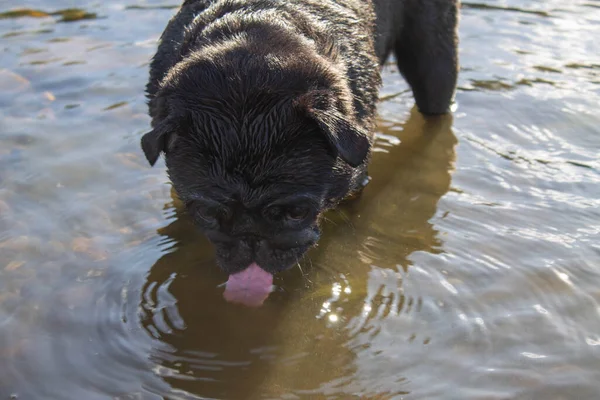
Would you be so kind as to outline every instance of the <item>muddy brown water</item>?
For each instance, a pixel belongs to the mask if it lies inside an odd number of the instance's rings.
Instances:
[[[275,279],[280,288],[261,309],[249,310],[224,303],[219,286],[227,278],[216,268],[209,243],[195,232],[172,196],[163,165],[149,169],[137,144],[149,124],[143,93],[149,60],[161,31],[178,2],[133,0],[111,1],[24,0],[0,2],[0,399],[599,399],[600,395],[600,63],[600,2],[593,0],[485,0],[464,3],[460,32],[462,66],[455,114],[428,122],[412,109],[413,99],[392,65],[386,66],[376,153],[371,168],[372,181],[360,199],[328,215],[323,241],[299,266]]]

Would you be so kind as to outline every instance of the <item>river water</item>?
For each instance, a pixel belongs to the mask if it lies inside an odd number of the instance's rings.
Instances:
[[[489,399],[600,399],[600,2],[596,0],[482,0],[463,3],[460,31],[462,65],[455,114],[427,122],[414,110],[412,97],[391,63],[385,69],[376,152],[370,171],[373,179],[361,198],[328,215],[322,242],[300,265],[275,279],[279,288],[261,309],[246,309],[223,302],[221,285],[227,278],[215,267],[213,252],[204,238],[196,233],[171,192],[162,162],[150,169],[139,149],[139,137],[150,126],[143,91],[156,40],[179,3],[168,0],[19,0],[0,3],[0,399]]]

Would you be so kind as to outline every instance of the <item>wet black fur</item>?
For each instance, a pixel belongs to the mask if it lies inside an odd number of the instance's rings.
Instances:
[[[163,151],[171,181],[198,225],[215,244],[219,266],[228,273],[236,272],[255,262],[272,273],[293,266],[319,238],[318,220],[321,214],[358,189],[365,177],[374,131],[381,65],[392,51],[396,54],[399,68],[411,86],[419,109],[426,114],[447,113],[455,89],[457,69],[456,38],[457,3],[452,0],[392,0],[371,2],[364,0],[187,0],[165,29],[151,67],[147,91],[153,130],[142,137],[142,147],[152,166]]]

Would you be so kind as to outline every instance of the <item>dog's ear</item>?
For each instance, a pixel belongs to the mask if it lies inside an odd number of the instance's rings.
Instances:
[[[364,129],[360,127],[348,117],[343,116],[335,106],[335,98],[330,91],[320,90],[315,90],[300,96],[294,104],[315,121],[326,136],[330,144],[337,155],[352,167],[356,167],[362,164],[368,156],[371,144],[369,138],[368,132]]]
[[[151,166],[153,167],[162,152],[166,152],[168,148],[172,146],[177,137],[176,131],[178,126],[168,117],[167,117],[152,130],[142,136],[141,143],[142,150]]]

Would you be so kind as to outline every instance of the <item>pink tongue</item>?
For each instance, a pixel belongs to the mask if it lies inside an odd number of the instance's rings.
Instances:
[[[252,307],[260,306],[265,301],[272,289],[273,279],[273,275],[260,268],[256,263],[253,263],[243,271],[230,275],[223,295],[226,300],[233,303],[237,303]]]

